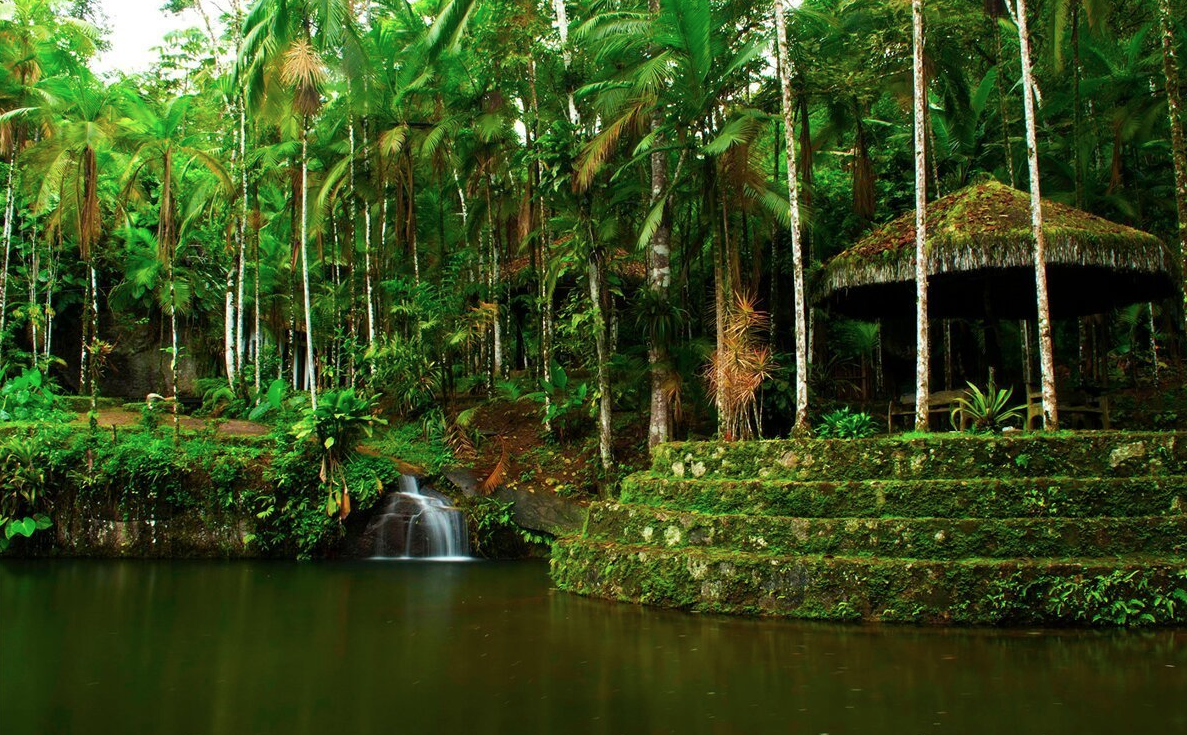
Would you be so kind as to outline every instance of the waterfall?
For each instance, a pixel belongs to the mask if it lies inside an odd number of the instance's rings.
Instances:
[[[430,489],[420,487],[416,477],[401,474],[399,491],[391,493],[387,498],[382,512],[372,524],[369,530],[375,538],[374,558],[421,558],[441,560],[460,560],[469,558],[469,539],[465,516],[460,510],[452,506],[448,498]]]

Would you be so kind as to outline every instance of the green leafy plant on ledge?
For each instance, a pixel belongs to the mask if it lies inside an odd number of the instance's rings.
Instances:
[[[344,520],[351,510],[349,487],[343,468],[344,461],[353,454],[359,442],[365,436],[370,438],[374,424],[387,425],[387,420],[374,416],[375,402],[372,398],[358,397],[352,389],[324,393],[316,409],[311,407],[293,427],[293,433],[299,441],[315,437],[322,450],[320,480],[328,489],[326,515],[338,514]]]
[[[821,438],[852,439],[873,437],[877,432],[877,425],[874,420],[869,414],[862,412],[854,412],[849,407],[845,407],[829,413],[821,418],[817,436]]]
[[[969,381],[964,395],[958,398],[950,414],[953,429],[997,433],[1013,422],[1022,420],[1026,407],[1019,405],[1009,405],[1013,392],[1012,388],[999,389],[992,377],[984,391]]]
[[[29,538],[36,532],[52,526],[49,516],[40,510],[44,502],[45,472],[41,469],[35,442],[27,438],[12,438],[0,445],[0,521],[0,552],[6,551],[15,536]]]

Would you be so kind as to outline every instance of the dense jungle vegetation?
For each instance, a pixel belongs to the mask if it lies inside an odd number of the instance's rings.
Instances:
[[[14,408],[45,375],[67,393],[180,396],[230,416],[258,415],[291,394],[360,414],[377,406],[440,437],[458,434],[460,396],[530,397],[539,404],[542,430],[558,440],[597,435],[602,464],[609,469],[618,416],[650,416],[650,443],[695,433],[737,438],[784,433],[849,399],[864,403],[911,388],[917,351],[911,324],[853,322],[811,307],[811,281],[820,264],[881,223],[987,176],[1026,191],[1030,126],[1044,196],[1152,233],[1179,252],[1187,191],[1177,69],[1187,12],[1181,0],[805,0],[801,3],[700,0],[523,1],[173,0],[161,12],[197,8],[205,24],[167,38],[150,73],[96,75],[91,65],[105,42],[101,17],[89,1],[10,0],[0,3],[0,152],[5,193],[0,281],[0,360]],[[1175,372],[1182,341],[1182,305],[1174,298],[1107,315],[1113,369],[1122,377]],[[1056,350],[1077,351],[1075,322],[1056,328]],[[1033,116],[1021,58],[1026,44],[1033,67]],[[975,342],[984,326],[971,321],[964,330]],[[979,366],[964,377],[984,383]]]

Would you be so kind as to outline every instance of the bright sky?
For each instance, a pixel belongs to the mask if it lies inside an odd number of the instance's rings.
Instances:
[[[162,44],[165,35],[169,32],[189,27],[202,27],[201,17],[196,11],[190,10],[180,14],[173,14],[159,10],[165,0],[102,0],[101,4],[111,30],[109,37],[111,48],[99,56],[96,62],[97,71],[104,72],[118,69],[129,72],[144,72],[158,57],[152,49]],[[211,5],[208,9],[217,23],[218,12]]]

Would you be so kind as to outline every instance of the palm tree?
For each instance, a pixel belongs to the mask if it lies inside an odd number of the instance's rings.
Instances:
[[[732,299],[731,290],[741,285],[727,280],[737,269],[724,267],[726,259],[737,265],[728,243],[723,189],[716,182],[727,161],[741,197],[731,203],[740,208],[755,202],[786,218],[788,212],[770,197],[763,174],[755,170],[746,151],[761,129],[760,116],[740,103],[751,63],[758,57],[759,45],[740,36],[736,19],[717,16],[708,0],[672,0],[659,4],[657,13],[634,10],[610,11],[589,19],[578,29],[578,37],[587,43],[599,68],[606,70],[579,91],[579,96],[591,97],[604,125],[583,147],[575,172],[575,187],[584,192],[611,163],[620,144],[645,129],[649,132],[621,168],[627,168],[658,153],[677,153],[677,166],[661,196],[648,195],[649,210],[639,230],[638,245],[652,250],[670,202],[680,187],[699,175],[702,207],[715,231],[713,237],[718,350],[724,347],[724,312]],[[725,386],[724,375],[718,375],[715,385]],[[661,230],[659,245],[667,239]]]
[[[796,361],[796,413],[794,427],[796,433],[805,434],[810,430],[808,420],[808,354],[802,248],[800,242],[800,219],[793,111],[793,95],[783,0],[775,0],[774,4],[777,38],[777,52],[781,77],[781,97],[789,195],[791,244],[793,255],[793,272],[794,286]]]
[[[137,95],[126,95],[122,107],[127,117],[122,123],[124,138],[133,148],[124,183],[125,201],[147,168],[153,170],[159,183],[157,226],[155,240],[168,289],[167,310],[170,316],[171,349],[170,354],[171,386],[173,393],[173,415],[175,434],[179,431],[177,368],[179,353],[177,317],[178,303],[175,270],[178,241],[178,220],[179,178],[175,171],[178,156],[182,157],[182,172],[193,163],[201,163],[218,179],[221,191],[228,194],[233,190],[228,176],[221,163],[210,154],[187,143],[183,137],[184,125],[192,98],[183,96],[167,102],[159,112]]]
[[[930,351],[928,315],[928,255],[926,243],[927,178],[925,138],[927,93],[924,66],[924,44],[922,0],[912,0],[913,75],[915,188],[915,262],[916,292],[916,410],[915,427],[917,431],[927,431],[929,427],[929,385]]]
[[[1047,282],[1045,238],[1043,227],[1037,144],[1034,82],[1027,17],[1026,0],[1016,0],[1014,12],[1019,37],[1022,72],[1022,86],[1027,139],[1027,152],[1031,202],[1032,229],[1034,241],[1034,259],[1038,324],[1038,338],[1044,419],[1044,428],[1053,431],[1058,429],[1058,412],[1054,374],[1054,357]]]
[[[309,163],[308,141],[310,118],[320,110],[322,89],[328,74],[325,58],[337,58],[347,76],[364,66],[364,52],[357,26],[354,4],[351,0],[261,0],[249,12],[244,22],[244,41],[239,60],[239,74],[243,75],[249,104],[259,109],[271,90],[273,97],[282,92],[299,124],[300,158],[299,248],[302,272],[306,347],[306,374],[313,408],[317,408],[317,382],[311,302],[308,245],[309,223],[308,209]],[[274,89],[278,83],[283,90]]]
[[[80,390],[88,390],[94,396],[95,376],[88,363],[88,354],[98,346],[97,330],[98,278],[95,266],[94,249],[100,240],[103,228],[100,194],[101,173],[111,160],[118,131],[113,101],[114,89],[101,87],[91,76],[82,76],[71,79],[47,79],[47,96],[52,102],[51,112],[60,121],[53,135],[34,147],[29,154],[40,177],[35,206],[35,211],[55,210],[51,220],[52,226],[68,231],[75,241],[86,270],[83,307],[84,315],[80,355]]]

